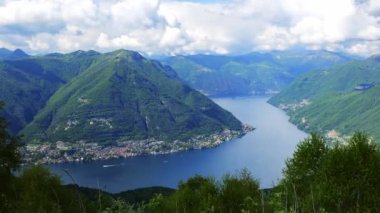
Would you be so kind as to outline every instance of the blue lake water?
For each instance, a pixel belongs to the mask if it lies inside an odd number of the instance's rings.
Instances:
[[[205,176],[212,176],[219,179],[226,173],[234,173],[244,168],[249,169],[255,178],[259,179],[262,188],[271,187],[281,177],[286,158],[291,156],[298,142],[308,136],[288,121],[288,116],[281,110],[267,103],[268,97],[254,97],[222,98],[214,99],[215,102],[232,113],[243,122],[251,125],[257,129],[241,138],[223,144],[216,148],[201,150],[195,150],[164,155],[148,156],[142,156],[124,159],[118,159],[80,163],[70,163],[49,165],[53,172],[59,175],[65,183],[72,183],[71,178],[63,171],[67,169],[79,185],[88,187],[99,188],[111,192],[117,192],[141,187],[156,186],[176,187],[180,180],[185,180],[197,174]]]

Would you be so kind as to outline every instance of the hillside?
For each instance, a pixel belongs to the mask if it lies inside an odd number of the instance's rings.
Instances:
[[[342,55],[342,54],[325,51],[297,51],[276,51],[265,53],[254,53],[238,56],[204,55],[176,56],[163,59],[162,62],[169,65],[175,69],[179,76],[181,78],[192,87],[210,96],[226,96],[275,93],[286,87],[294,78],[303,73],[312,69],[321,68],[326,68],[332,65],[346,62],[352,59],[351,56]]]
[[[375,56],[363,61],[355,61],[325,69],[315,70],[305,74],[296,79],[288,88],[284,89],[281,93],[270,99],[269,102],[287,111],[291,117],[291,121],[307,131],[321,131],[325,133],[330,137],[335,137],[341,135],[351,134],[357,130],[362,130],[368,132],[376,139],[380,139],[380,126],[378,125],[380,120],[380,99],[378,98],[380,94],[380,58]]]
[[[88,67],[96,56],[95,52],[84,52],[80,55],[76,52],[58,57],[45,56],[39,57],[31,57],[20,59],[14,59],[0,60],[0,99],[6,103],[6,109],[2,116],[6,117],[10,123],[10,129],[13,133],[17,133],[30,122],[39,110],[43,108],[50,97],[56,90],[74,77],[82,70]]]
[[[83,141],[104,144],[133,140],[142,140],[153,139],[166,141],[183,140],[188,140],[195,136],[204,135],[210,135],[227,130],[233,130],[238,131],[242,130],[242,124],[230,113],[224,110],[200,93],[183,84],[177,77],[176,73],[168,67],[164,67],[159,63],[145,58],[135,52],[121,50],[99,56],[91,65],[62,87],[51,97],[44,108],[36,115],[34,119],[22,132],[27,140],[37,142],[53,142],[62,141],[72,143]]]

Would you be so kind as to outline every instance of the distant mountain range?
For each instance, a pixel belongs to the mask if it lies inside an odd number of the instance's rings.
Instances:
[[[12,51],[4,48],[0,48],[0,59],[17,59],[29,57],[29,55],[25,53],[25,52],[20,49],[17,49],[13,51]]]
[[[275,93],[281,90],[291,83],[297,76],[310,70],[329,67],[336,64],[344,63],[351,60],[356,57],[339,53],[324,51],[295,51],[276,51],[264,53],[254,53],[238,56],[204,55],[176,56],[162,59],[162,62],[172,67],[185,82],[192,87],[210,96],[228,96],[258,94],[266,94]]]
[[[309,72],[298,77],[290,86],[274,97],[269,102],[286,110],[291,115],[291,121],[295,123],[300,127],[308,131],[315,131],[324,132],[330,137],[334,137],[353,134],[354,131],[360,130],[368,132],[378,141],[380,140],[380,56],[374,56],[362,61],[354,61],[343,64],[337,65],[327,69],[320,69]]]
[[[179,139],[186,140],[199,135],[209,135],[226,130],[241,131],[243,127],[242,123],[231,114],[217,105],[205,96],[186,85],[178,78],[176,73],[169,67],[161,65],[159,62],[147,59],[136,52],[124,50],[120,50],[109,53],[101,54],[94,51],[78,51],[67,54],[54,53],[43,56],[20,57],[19,59],[6,59],[0,60],[0,99],[6,103],[5,117],[9,119],[12,132],[24,134],[24,141],[37,143],[62,141],[67,142],[84,142],[111,143],[117,140],[138,140],[152,138],[159,140],[170,141]]]
[[[364,130],[380,140],[380,129],[378,128],[380,105],[378,100],[380,79],[380,56],[374,56],[362,61],[352,56],[326,51],[276,51],[265,53],[254,53],[238,56],[198,55],[169,57],[158,61],[146,59],[136,52],[123,50],[102,54],[95,51],[78,51],[66,54],[53,53],[42,56],[30,56],[21,50],[0,49],[0,100],[5,101],[7,107],[3,115],[11,122],[10,129],[13,133],[22,133],[27,142],[76,142],[80,141],[106,144],[113,141],[128,140],[142,140],[152,138],[165,141],[186,140],[199,135],[210,135],[227,130],[241,131],[245,128],[232,114],[224,110],[192,87],[210,96],[227,96],[271,93],[277,91],[282,92],[270,99],[271,103],[287,111],[291,117],[291,121],[306,131],[321,131],[331,136],[350,134],[356,130]]]

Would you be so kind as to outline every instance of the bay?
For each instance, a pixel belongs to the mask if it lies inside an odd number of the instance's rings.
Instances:
[[[68,163],[47,165],[54,173],[59,175],[65,184],[74,183],[82,186],[101,189],[111,192],[118,192],[137,188],[153,186],[163,186],[175,188],[180,180],[185,180],[197,174],[205,176],[211,176],[219,180],[225,173],[235,173],[246,167],[259,181],[262,188],[272,187],[281,177],[286,159],[291,156],[298,142],[308,136],[288,121],[289,117],[281,110],[267,103],[268,97],[252,96],[250,97],[222,98],[212,99],[218,104],[231,112],[244,123],[250,124],[257,129],[238,139],[232,140],[212,149],[194,150],[162,155],[139,156],[125,159],[117,159],[79,163]],[[69,172],[73,178],[69,177],[65,171]]]

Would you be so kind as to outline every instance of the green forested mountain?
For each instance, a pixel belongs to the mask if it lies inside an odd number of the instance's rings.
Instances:
[[[17,133],[31,121],[36,113],[45,106],[46,102],[55,91],[75,76],[82,70],[87,68],[99,53],[91,52],[76,52],[58,57],[49,56],[41,57],[30,57],[22,59],[8,60],[0,60],[0,99],[6,103],[5,117],[10,121],[10,129],[13,133]]]
[[[366,60],[350,62],[342,65],[338,65],[328,69],[321,69],[312,71],[301,76],[294,81],[291,85],[276,96],[270,99],[270,103],[287,110],[291,117],[291,121],[297,124],[302,128],[310,131],[312,130],[328,132],[330,136],[334,137],[336,133],[349,134],[357,130],[363,130],[368,132],[377,139],[380,139],[380,126],[378,125],[380,121],[380,89],[379,85],[380,81],[380,59],[377,55]]]
[[[163,63],[167,64],[174,68],[180,77],[191,86],[208,95],[215,96],[244,95],[255,93],[270,93],[278,91],[285,87],[298,75],[310,70],[318,68],[326,68],[332,65],[342,63],[351,60],[351,56],[325,51],[276,51],[265,53],[254,53],[238,56],[199,55],[183,56],[178,56],[162,59]]]
[[[171,68],[162,66],[159,62],[146,59],[136,52],[121,50],[97,56],[77,75],[61,87],[51,96],[46,104],[22,132],[27,140],[55,142],[59,140],[69,142],[85,141],[90,142],[110,142],[119,139],[142,139],[153,138],[165,140],[170,139],[188,139],[193,136],[213,133],[226,130],[241,130],[242,124],[230,113],[224,110],[200,93],[183,84]],[[58,54],[48,55],[44,60],[62,60],[62,58],[78,58],[77,54],[82,54],[79,52],[63,56]],[[68,73],[55,71],[59,77]]]

